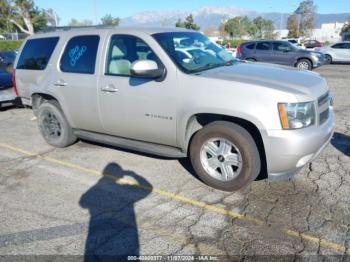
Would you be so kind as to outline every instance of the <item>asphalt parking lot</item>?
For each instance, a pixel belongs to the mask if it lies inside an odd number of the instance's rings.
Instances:
[[[326,77],[335,100],[336,130],[333,140],[317,160],[307,166],[296,176],[289,181],[277,182],[257,181],[237,193],[225,193],[209,188],[192,175],[188,162],[151,157],[84,142],[79,142],[69,148],[55,149],[46,144],[40,135],[31,110],[11,108],[0,112],[0,255],[82,255],[87,254],[122,255],[214,255],[220,260],[236,258],[241,259],[264,255],[280,256],[292,260],[299,258],[318,260],[320,255],[328,260],[350,259],[350,239],[350,65],[328,65],[315,70]]]

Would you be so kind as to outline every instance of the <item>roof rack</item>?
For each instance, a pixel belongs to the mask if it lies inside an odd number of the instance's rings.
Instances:
[[[37,33],[44,33],[60,31],[67,31],[77,29],[97,29],[111,28],[115,28],[115,26],[97,25],[92,25],[90,26],[64,26],[52,27],[50,26],[42,29]]]

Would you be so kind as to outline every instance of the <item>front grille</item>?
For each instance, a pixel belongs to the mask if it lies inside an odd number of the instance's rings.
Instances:
[[[319,125],[322,125],[328,119],[329,115],[330,97],[329,92],[327,92],[327,93],[323,95],[318,98],[318,102],[319,120]]]
[[[323,105],[324,103],[328,102],[329,98],[329,92],[327,92],[327,93],[318,98],[318,103],[319,107]]]

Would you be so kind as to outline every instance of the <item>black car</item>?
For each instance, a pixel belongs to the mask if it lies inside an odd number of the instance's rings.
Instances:
[[[243,43],[237,48],[237,58],[250,61],[259,62],[265,62],[286,65],[308,70],[321,66],[325,63],[325,57],[322,53],[318,52],[311,51],[299,48],[287,41],[281,40],[261,40],[259,41],[251,41]]]

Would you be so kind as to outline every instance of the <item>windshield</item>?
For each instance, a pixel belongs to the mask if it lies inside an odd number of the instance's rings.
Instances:
[[[171,32],[169,33],[162,33],[154,34],[153,36],[162,47],[181,70],[187,73],[191,73],[198,72],[221,66],[227,65],[231,64],[234,60],[233,56],[223,48],[210,40],[207,37],[200,33],[192,32]]]

